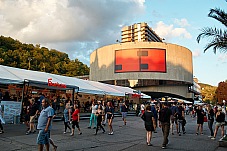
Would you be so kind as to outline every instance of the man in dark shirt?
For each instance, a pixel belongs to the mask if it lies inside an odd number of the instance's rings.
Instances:
[[[29,120],[30,127],[29,131],[25,134],[27,135],[31,133],[31,132],[34,133],[35,131],[35,124],[34,126],[35,119],[39,111],[39,106],[35,103],[35,99],[34,98],[30,98],[32,99],[29,99],[30,105],[28,111],[29,109],[30,122]]]
[[[163,105],[163,107],[159,113],[159,127],[162,128],[163,135],[164,139],[163,141],[162,148],[165,149],[167,144],[168,144],[168,139],[170,128],[170,117],[172,114],[172,112],[170,108],[169,110],[168,104],[166,101]]]

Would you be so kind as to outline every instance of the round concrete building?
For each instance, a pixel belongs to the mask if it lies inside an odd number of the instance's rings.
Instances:
[[[90,80],[97,81],[110,84],[130,87],[151,96],[153,98],[158,98],[166,96],[180,98],[192,101],[194,94],[191,90],[193,83],[193,75],[192,52],[188,49],[179,45],[162,42],[162,39],[145,23],[139,23],[129,26],[123,27],[122,32],[122,39],[120,43],[110,45],[99,48],[92,52],[90,56]]]

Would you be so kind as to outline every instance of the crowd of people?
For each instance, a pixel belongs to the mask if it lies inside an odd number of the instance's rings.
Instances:
[[[27,110],[25,116],[25,125],[27,126],[27,130],[26,135],[36,132],[36,129],[39,130],[37,138],[38,150],[42,151],[44,147],[49,151],[50,145],[48,144],[52,144],[54,150],[57,150],[57,146],[51,138],[50,133],[52,125],[52,120],[56,115],[57,109],[55,106],[56,98],[51,101],[42,95],[40,95],[39,101],[35,101],[33,97],[28,98],[30,105],[26,108]],[[114,132],[112,124],[114,117],[114,107],[111,101],[107,102],[107,103],[95,100],[93,100],[90,108],[91,112],[89,125],[88,128],[91,129],[92,123],[95,130],[94,134],[97,135],[99,130],[102,130],[102,133],[105,133],[106,131],[103,126],[105,126],[107,122],[109,131],[108,135],[113,135]],[[80,119],[80,112],[78,99],[73,102],[69,99],[67,99],[64,105],[63,116],[64,130],[63,134],[67,134],[67,130],[69,130],[71,136],[74,136],[75,132],[75,127],[77,128],[79,136],[83,134],[82,133],[79,125]],[[122,119],[126,126],[127,107],[124,103],[121,108],[122,112]],[[38,123],[36,128],[35,127],[35,120],[38,116]]]
[[[226,110],[226,106],[213,106],[209,104],[207,105],[189,105],[181,103],[175,102],[171,104],[167,102],[156,104],[147,104],[143,103],[136,106],[140,108],[140,113],[138,114],[144,121],[145,128],[146,132],[146,141],[148,146],[152,146],[152,133],[157,133],[157,128],[160,127],[163,133],[163,137],[162,148],[166,148],[169,142],[169,138],[168,137],[170,133],[173,135],[177,134],[178,135],[186,134],[186,116],[197,119],[197,124],[195,134],[198,135],[203,135],[203,130],[204,122],[208,122],[208,127],[210,131],[210,138],[215,140],[220,126],[221,130],[221,136],[224,136],[224,130]],[[25,120],[25,124],[27,128],[26,136],[37,131],[35,129],[39,130],[37,138],[37,142],[39,150],[43,150],[44,146],[48,151],[51,143],[55,151],[57,150],[57,146],[51,138],[50,133],[52,126],[52,119],[56,116],[56,112],[58,111],[57,103],[57,98],[55,98],[51,101],[43,96],[45,95],[41,95],[38,102],[32,97],[28,98],[30,104],[26,109]],[[106,132],[104,126],[108,123],[108,135],[114,135],[113,125],[112,125],[114,117],[115,108],[111,101],[108,102],[96,100],[92,100],[92,103],[89,109],[91,113],[90,114],[90,118],[88,126],[88,129],[94,128],[94,135],[98,134],[99,130],[102,130],[102,134]],[[80,104],[78,100],[75,100],[73,103],[70,99],[66,99],[64,104],[63,117],[62,117],[64,125],[64,134],[67,134],[67,129],[73,137],[75,133],[75,127],[78,131],[78,135],[83,135],[79,125],[80,119]],[[131,107],[127,101],[120,103],[120,112],[122,116],[123,125],[127,125],[127,114]],[[2,125],[0,121],[0,133],[4,133]],[[35,119],[38,119],[38,123],[36,127],[35,123]],[[215,128],[212,127],[215,122]],[[1,107],[0,110],[1,113]]]
[[[175,125],[177,133],[180,137],[182,133],[186,135],[186,131],[185,127],[186,123],[186,119],[185,116],[190,114],[192,118],[197,118],[196,135],[203,135],[203,130],[204,122],[208,122],[208,127],[210,131],[210,135],[209,137],[213,140],[215,140],[220,126],[221,128],[221,137],[225,136],[224,135],[224,126],[226,123],[225,118],[226,112],[226,108],[223,104],[223,106],[217,105],[218,106],[213,106],[209,104],[205,105],[193,105],[195,106],[175,102],[171,104],[167,102],[158,105],[157,104],[149,105],[145,105],[143,102],[141,105],[141,115],[140,113],[141,118],[145,121],[145,128],[147,132],[147,144],[148,146],[152,146],[151,141],[152,136],[152,132],[156,132],[157,124],[162,129],[163,135],[164,140],[163,138],[162,149],[166,148],[168,143],[169,143],[168,138],[171,129],[171,134],[174,135],[174,125]],[[215,128],[213,128],[213,125],[215,121]],[[158,120],[159,122],[156,121]]]

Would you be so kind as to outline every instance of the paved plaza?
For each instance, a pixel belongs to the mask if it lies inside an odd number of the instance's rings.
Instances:
[[[106,132],[104,134],[99,130],[98,135],[94,135],[95,129],[87,129],[90,120],[86,119],[80,121],[80,126],[83,133],[82,135],[78,135],[77,133],[72,137],[69,132],[67,134],[63,134],[64,125],[62,121],[57,122],[53,122],[53,128],[51,132],[51,137],[55,142],[58,146],[59,151],[114,151],[146,151],[150,150],[155,151],[161,150],[162,140],[163,140],[161,130],[162,129],[158,128],[157,133],[153,133],[152,142],[153,146],[146,146],[146,133],[144,127],[144,123],[140,117],[132,116],[127,116],[127,125],[123,127],[123,123],[120,117],[115,117],[113,123],[114,135],[108,135],[108,131],[107,126],[105,126]],[[192,119],[188,114],[187,119],[186,130],[186,134],[181,136],[175,135],[171,135],[171,133],[169,137],[170,143],[165,150],[194,151],[226,151],[227,149],[222,147],[218,147],[218,140],[212,140],[208,138],[209,132],[207,127],[207,123],[205,123],[204,128],[204,135],[195,136],[196,119]],[[0,151],[30,151],[38,149],[36,142],[37,132],[35,134],[25,135],[25,125],[21,124],[7,124],[9,125],[4,125],[5,133],[0,135]],[[220,130],[218,134],[218,138],[220,138]],[[50,150],[53,150],[52,145]]]

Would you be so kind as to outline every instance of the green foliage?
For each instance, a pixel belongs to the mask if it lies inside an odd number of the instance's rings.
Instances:
[[[200,85],[201,89],[201,93],[203,101],[208,103],[215,104],[216,100],[216,94],[215,92],[217,88],[216,86],[212,86],[207,84],[199,83],[198,84]]]
[[[0,64],[2,65],[14,67],[18,68],[29,69],[29,61],[30,63],[30,70],[40,71],[44,71],[50,73],[69,76],[77,76],[88,75],[89,73],[89,67],[78,60],[79,59],[71,60],[69,59],[68,54],[53,49],[49,50],[48,48],[42,47],[38,44],[35,46],[32,44],[23,44],[20,42],[9,37],[0,36]]]
[[[226,31],[227,23],[227,13],[225,13],[225,11],[218,8],[214,8],[216,9],[210,9],[209,15],[207,16],[215,19],[218,21],[223,25],[224,25],[224,29],[220,29],[208,27],[203,28],[197,38],[197,42],[199,43],[202,38],[208,38],[209,41],[205,47],[204,51],[205,53],[208,49],[213,48],[213,53],[214,51],[215,55],[218,49],[220,52],[226,53],[227,51],[227,29]]]

